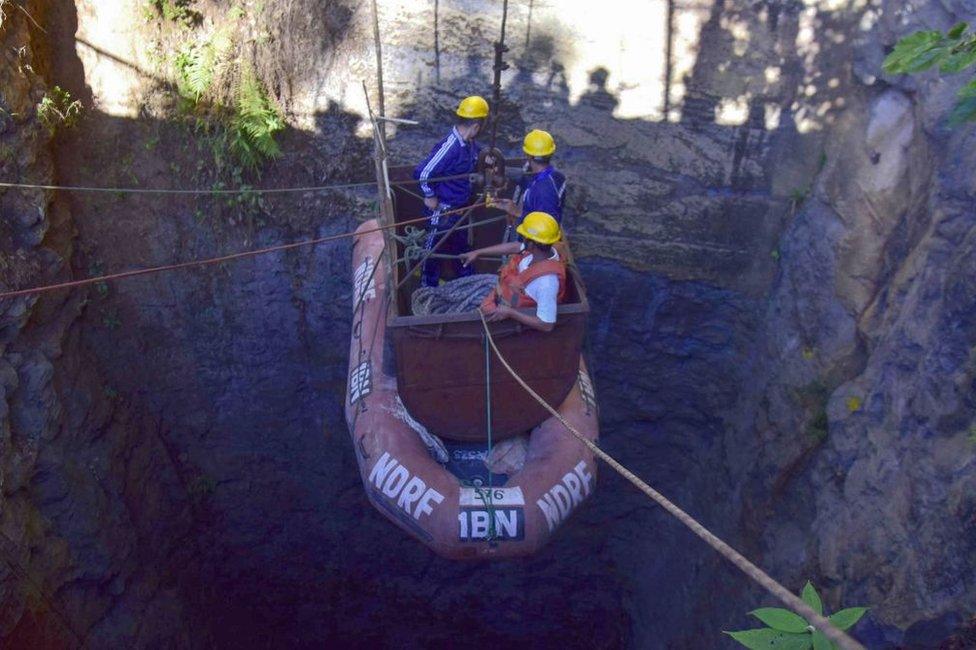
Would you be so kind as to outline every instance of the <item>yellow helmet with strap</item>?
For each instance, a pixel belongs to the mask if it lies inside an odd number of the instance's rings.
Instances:
[[[556,149],[556,144],[551,134],[545,131],[536,129],[529,132],[525,137],[523,143],[523,151],[530,156],[537,157],[547,157],[552,155]]]
[[[487,102],[482,96],[470,96],[463,99],[458,106],[456,113],[459,117],[470,119],[479,119],[486,118],[489,114],[489,107]]]
[[[547,213],[539,211],[535,211],[527,214],[522,222],[516,229],[517,233],[521,235],[525,238],[544,245],[549,245],[558,242],[561,238],[561,230],[559,224],[552,216]]]

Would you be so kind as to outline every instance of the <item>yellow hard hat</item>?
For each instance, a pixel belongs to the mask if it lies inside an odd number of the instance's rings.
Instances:
[[[559,224],[552,216],[547,213],[539,211],[535,211],[527,214],[522,222],[516,229],[517,233],[521,235],[525,238],[544,245],[549,245],[558,242],[561,238],[561,230]]]
[[[523,143],[523,151],[527,154],[534,157],[547,157],[552,155],[556,149],[556,145],[554,139],[548,132],[541,130],[531,130],[525,137]]]
[[[486,118],[489,114],[489,107],[487,101],[480,96],[469,96],[462,100],[458,106],[456,113],[459,117],[470,119],[477,119]]]

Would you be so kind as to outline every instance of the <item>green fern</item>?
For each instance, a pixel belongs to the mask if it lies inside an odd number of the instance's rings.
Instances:
[[[274,135],[285,129],[285,122],[266,94],[264,87],[249,67],[242,71],[237,91],[235,113],[230,124],[230,148],[233,155],[246,167],[253,170],[257,168],[266,160],[277,158],[282,153]]]
[[[199,102],[202,96],[210,89],[224,64],[227,55],[233,43],[226,31],[219,31],[209,40],[200,45],[191,45],[179,52],[176,57],[175,64],[178,80],[178,89],[181,96],[192,99],[194,103]]]

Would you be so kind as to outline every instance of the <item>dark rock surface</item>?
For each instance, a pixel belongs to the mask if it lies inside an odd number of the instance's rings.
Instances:
[[[948,131],[944,121],[961,78],[881,79],[879,62],[898,36],[918,28],[943,28],[976,12],[969,2],[823,2],[717,2],[679,8],[675,27],[694,25],[694,63],[664,91],[667,122],[629,114],[624,72],[574,36],[590,26],[560,24],[553,8],[512,9],[513,48],[500,141],[513,152],[526,126],[550,128],[559,140],[559,163],[573,181],[568,221],[594,308],[589,340],[607,450],[793,589],[812,578],[829,606],[872,605],[858,633],[870,647],[933,647],[967,622],[973,611],[974,377],[976,373],[973,128]],[[470,565],[441,561],[381,518],[365,501],[342,416],[350,297],[348,244],[340,243],[0,304],[0,551],[0,639],[14,646],[32,643],[185,647],[321,645],[435,647],[465,643],[576,647],[720,647],[720,630],[748,627],[745,611],[773,601],[618,478],[603,472],[597,495],[539,555],[516,562]],[[234,19],[225,6],[201,1],[203,24],[188,33],[143,17],[125,3],[57,0],[27,6],[48,31],[45,38],[17,11],[0,29],[5,54],[0,70],[3,110],[27,117],[0,122],[2,177],[83,185],[208,186],[215,180],[197,134],[172,120],[169,69],[151,60]],[[252,213],[214,199],[0,192],[0,274],[9,287],[213,255],[347,231],[372,213],[370,192],[276,195]],[[370,142],[360,136],[359,82],[373,66],[369,13],[359,3],[290,1],[252,9],[243,26],[263,77],[294,124],[282,137],[285,156],[265,170],[262,185],[305,185],[371,176]],[[398,160],[411,161],[441,135],[449,106],[466,92],[488,92],[490,42],[498,31],[496,7],[444,1],[432,32],[429,3],[383,8],[390,113],[421,120],[421,127],[397,129],[391,145]],[[86,102],[85,120],[50,143],[31,108],[55,82]],[[591,72],[583,93],[573,74]],[[740,119],[718,118],[740,104]]]

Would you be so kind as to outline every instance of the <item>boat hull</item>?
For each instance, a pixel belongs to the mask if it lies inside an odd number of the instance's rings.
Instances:
[[[593,454],[555,418],[547,418],[530,432],[525,464],[499,486],[463,486],[457,477],[432,458],[401,404],[395,375],[384,371],[383,356],[387,332],[388,279],[382,268],[375,271],[385,244],[381,233],[362,233],[378,224],[373,220],[360,227],[353,250],[353,321],[346,405],[346,416],[367,495],[376,508],[394,523],[444,557],[459,559],[498,558],[530,554],[542,546],[562,523],[594,492],[597,470]],[[598,439],[597,407],[583,357],[577,360],[577,378],[556,410],[589,440]]]

